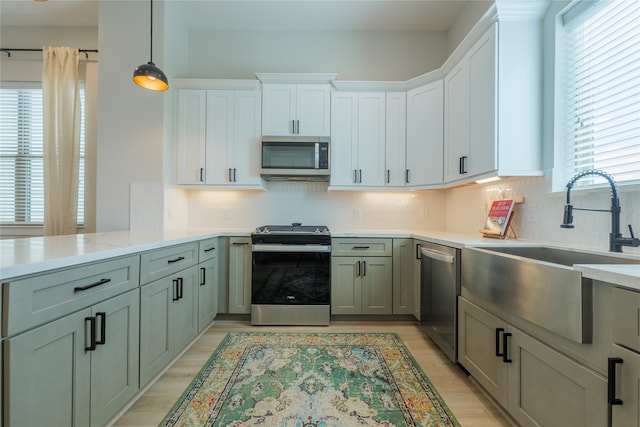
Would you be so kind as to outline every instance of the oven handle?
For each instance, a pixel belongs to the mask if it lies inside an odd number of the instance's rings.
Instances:
[[[251,246],[253,252],[303,252],[307,253],[312,252],[316,252],[331,253],[331,245],[294,245],[272,244],[255,244]]]
[[[421,255],[435,260],[448,263],[453,264],[455,260],[455,257],[444,253],[428,249],[421,247],[420,250]]]

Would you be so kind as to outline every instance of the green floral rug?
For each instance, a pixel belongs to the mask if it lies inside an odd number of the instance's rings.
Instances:
[[[457,422],[428,379],[397,335],[386,333],[229,333],[160,425],[165,426],[295,426],[299,427],[398,426],[460,426]]]

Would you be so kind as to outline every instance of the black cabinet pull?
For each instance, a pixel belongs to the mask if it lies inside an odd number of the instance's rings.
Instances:
[[[512,334],[506,331],[503,335],[503,351],[502,356],[504,364],[505,363],[512,363],[512,360],[508,358],[508,338],[512,336]]]
[[[387,169],[387,177],[386,182],[389,183],[390,183],[390,171],[391,170]]]
[[[170,264],[181,261],[185,259],[184,257],[180,256],[180,257],[166,261],[169,263],[167,264]]]
[[[201,268],[201,281],[200,286],[204,286],[206,283],[206,270],[205,268]]]
[[[362,276],[366,276],[366,261],[361,262],[363,263],[363,271]]]
[[[85,346],[85,352],[90,351],[94,351],[96,348],[96,335],[95,331],[96,321],[96,317],[90,316],[92,317],[85,317],[85,327],[88,320],[89,322],[90,342],[90,346]],[[86,339],[86,329],[85,331],[85,341]]]
[[[354,183],[357,183],[358,182],[357,177],[357,169],[354,169]]]
[[[459,159],[459,173],[462,174],[467,174],[466,165],[467,156],[461,156]]]
[[[356,277],[360,276],[360,261],[357,261],[356,266]]]
[[[236,182],[237,180],[237,169],[235,168],[233,168],[233,182]]]
[[[79,287],[74,287],[74,292],[79,292],[83,291],[102,285],[111,281],[111,279],[107,278],[105,279],[101,279],[97,282],[85,286]]]
[[[500,352],[500,332],[504,332],[504,328],[496,328],[495,331],[495,353],[496,357],[504,357],[504,354]]]
[[[181,277],[177,279],[178,281],[178,299],[182,299],[183,297],[183,278]]]
[[[353,246],[352,249],[357,250],[363,250],[370,249],[370,246]]]
[[[211,248],[204,249],[205,254],[206,253],[216,249],[215,247],[209,247]]]
[[[406,184],[410,183],[409,175],[410,171],[411,170],[407,169],[405,171],[405,182]]]
[[[616,405],[622,405],[623,401],[615,397],[616,387],[616,364],[623,364],[623,359],[616,357],[609,357],[608,360],[608,401],[609,407]]]
[[[421,250],[421,244],[417,243],[416,246],[416,259],[420,260],[421,258],[421,253],[420,248]]]
[[[178,285],[178,279],[173,279],[172,281],[173,287],[172,292],[173,290],[172,297],[172,301],[174,301],[174,302],[179,300]]]
[[[228,180],[229,182],[233,182],[232,175],[232,170],[230,167],[228,170]]]
[[[200,182],[204,182],[204,168],[200,168]]]
[[[100,340],[96,340],[96,344],[99,345],[104,345],[106,342],[106,313],[104,312],[97,312],[95,317],[100,319]]]

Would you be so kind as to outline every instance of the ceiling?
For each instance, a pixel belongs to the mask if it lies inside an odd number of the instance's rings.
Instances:
[[[467,1],[457,0],[299,0],[291,1],[253,0],[165,0],[167,16],[171,19],[183,20],[188,28],[222,30],[359,31],[448,31]],[[28,0],[1,0],[0,5],[1,25],[18,26],[98,26],[99,0],[50,0],[43,2]],[[142,1],[138,0],[101,0],[106,1]]]

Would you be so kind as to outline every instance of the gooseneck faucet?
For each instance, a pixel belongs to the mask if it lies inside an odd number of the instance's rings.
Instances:
[[[590,169],[581,172],[572,177],[566,185],[567,190],[566,197],[566,204],[564,208],[564,216],[562,228],[574,228],[573,221],[573,210],[577,210],[607,212],[611,212],[611,227],[609,251],[614,252],[622,252],[622,246],[631,246],[636,247],[640,246],[640,239],[635,238],[631,224],[628,226],[630,231],[631,237],[623,237],[620,232],[620,213],[621,209],[615,183],[613,177],[604,171],[594,169]],[[597,175],[606,179],[611,187],[611,207],[609,210],[599,209],[576,208],[571,205],[570,198],[570,191],[577,180],[588,175]]]

